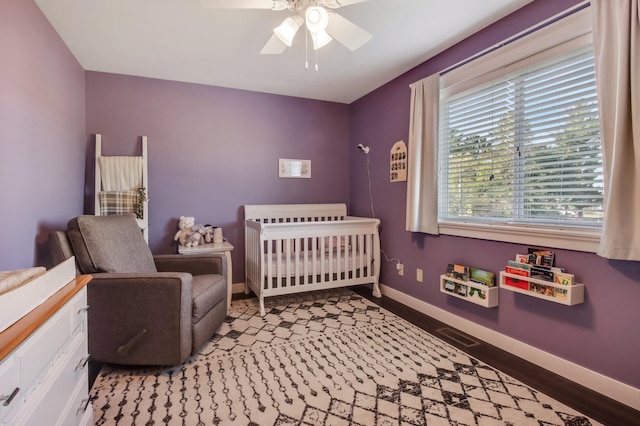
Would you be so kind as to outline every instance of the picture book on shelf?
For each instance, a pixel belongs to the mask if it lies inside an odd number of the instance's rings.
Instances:
[[[494,273],[476,268],[470,268],[470,276],[469,280],[477,283],[485,285],[492,288],[495,284],[495,278]]]
[[[476,292],[480,299],[485,299],[485,292],[482,291],[476,288],[472,287],[469,292],[469,297],[472,297]]]
[[[568,295],[567,291],[568,290],[564,289],[555,288],[555,292],[554,297],[558,298],[562,298],[566,299]]]
[[[455,264],[448,264],[447,269],[447,275],[458,280],[463,281],[468,281],[470,276],[469,267],[463,265]]]
[[[450,292],[455,292],[456,284],[455,282],[446,280],[444,285],[444,289]]]
[[[550,282],[554,282],[554,274],[551,270],[540,268],[533,266],[531,269],[530,277],[533,278],[541,280]]]
[[[555,255],[553,251],[535,248],[528,248],[528,255],[529,259],[528,263],[533,265],[554,266]]]
[[[504,281],[505,285],[507,285],[527,290],[529,287],[529,282],[525,280],[521,280],[510,276],[505,276]],[[508,274],[517,275],[524,277],[530,277],[530,272],[524,269],[515,267],[507,266],[505,270]]]
[[[531,283],[530,290],[537,293],[552,297],[554,297],[554,287],[550,286],[540,285],[542,284]]]
[[[532,266],[528,264],[510,260],[507,265],[510,268],[518,269],[526,272],[527,274],[523,276],[530,276]],[[523,274],[518,274],[521,275]]]
[[[574,275],[569,273],[563,272],[556,272],[555,275],[555,283],[558,284],[565,285],[569,285],[567,286],[573,285],[574,281]]]

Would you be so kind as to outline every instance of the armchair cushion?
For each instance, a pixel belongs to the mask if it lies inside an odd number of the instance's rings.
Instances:
[[[193,275],[216,274],[227,276],[227,267],[225,255],[220,253],[206,253],[208,254],[188,255],[174,254],[154,255],[155,266],[159,272],[187,272]]]
[[[212,307],[221,302],[226,305],[226,279],[223,275],[212,274],[210,275],[194,275],[192,278],[192,296],[193,300],[192,315],[192,322],[196,323],[206,315]]]
[[[68,222],[68,233],[80,270],[86,274],[102,272],[115,273],[128,273],[132,272],[145,273],[153,273],[157,272],[152,254],[137,224],[134,214],[129,214],[105,216],[80,216]]]

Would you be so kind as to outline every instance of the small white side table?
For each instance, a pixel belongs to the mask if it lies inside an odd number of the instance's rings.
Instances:
[[[208,253],[224,253],[226,258],[228,270],[227,277],[227,311],[230,307],[232,294],[232,288],[233,280],[231,251],[235,247],[226,241],[220,243],[207,243],[193,247],[178,246],[178,250],[179,254],[190,255]]]

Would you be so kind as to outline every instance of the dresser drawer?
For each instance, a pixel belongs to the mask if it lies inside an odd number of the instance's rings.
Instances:
[[[70,399],[75,395],[79,385],[84,384],[84,392],[87,393],[88,387],[86,370],[87,366],[86,336],[83,332],[74,337],[63,356],[59,357],[41,384],[34,388],[28,397],[29,409],[22,409],[20,414],[15,420],[17,424],[38,426],[43,425],[55,425],[60,423],[66,414],[62,409],[71,403]]]
[[[86,295],[87,291],[86,287],[85,287],[75,295],[73,299],[69,301],[70,308],[71,328],[73,330],[77,330],[80,326],[82,331],[86,331],[87,316],[87,312],[89,308],[87,301]]]
[[[66,306],[61,309],[36,331],[32,337],[19,348],[21,383],[25,388],[30,388],[38,378],[44,376],[61,355],[71,335],[70,324],[70,311]]]
[[[13,409],[17,407],[19,399],[22,395],[23,391],[20,387],[19,363],[17,361],[14,357],[9,357],[0,363],[0,424],[5,423],[9,423],[9,419],[15,417],[16,410]],[[13,410],[11,415],[7,414]]]
[[[13,418],[24,410],[23,408],[28,402],[34,392],[63,354],[65,346],[70,336],[70,327],[69,310],[63,308],[54,315],[33,333],[30,338],[17,348],[12,355],[6,358],[2,364],[11,363],[7,368],[3,367],[4,373],[0,373],[3,377],[0,381],[3,395],[10,395],[15,389],[19,389],[10,403],[6,408],[0,405],[4,410],[0,410],[0,425],[14,424]]]
[[[72,425],[85,425],[89,424],[93,425],[93,411],[92,406],[89,401],[89,396],[87,392],[88,386],[88,378],[85,374],[77,384],[73,393],[69,395],[69,400],[57,425],[63,426]]]
[[[78,412],[77,420],[70,420],[75,418],[77,407],[82,399],[88,399],[88,376],[87,333],[86,296],[86,288],[81,288],[69,301],[63,305],[0,362],[0,398],[7,396],[4,401],[0,401],[0,426],[33,425],[71,425],[86,424],[88,419],[92,419],[92,413]],[[7,406],[2,404],[11,398]],[[72,423],[65,423],[68,419]]]

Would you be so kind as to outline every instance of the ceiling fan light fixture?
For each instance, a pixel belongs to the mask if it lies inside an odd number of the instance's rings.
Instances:
[[[314,50],[317,50],[325,46],[333,40],[333,38],[325,31],[322,31],[318,32],[311,32]]]
[[[329,17],[327,11],[323,7],[315,6],[311,6],[306,9],[305,14],[305,19],[306,25],[308,29],[311,33],[319,33],[325,31],[329,21]]]
[[[286,18],[280,25],[273,30],[277,37],[285,44],[290,47],[291,47],[293,39],[298,30],[303,22],[300,16],[295,15]]]

